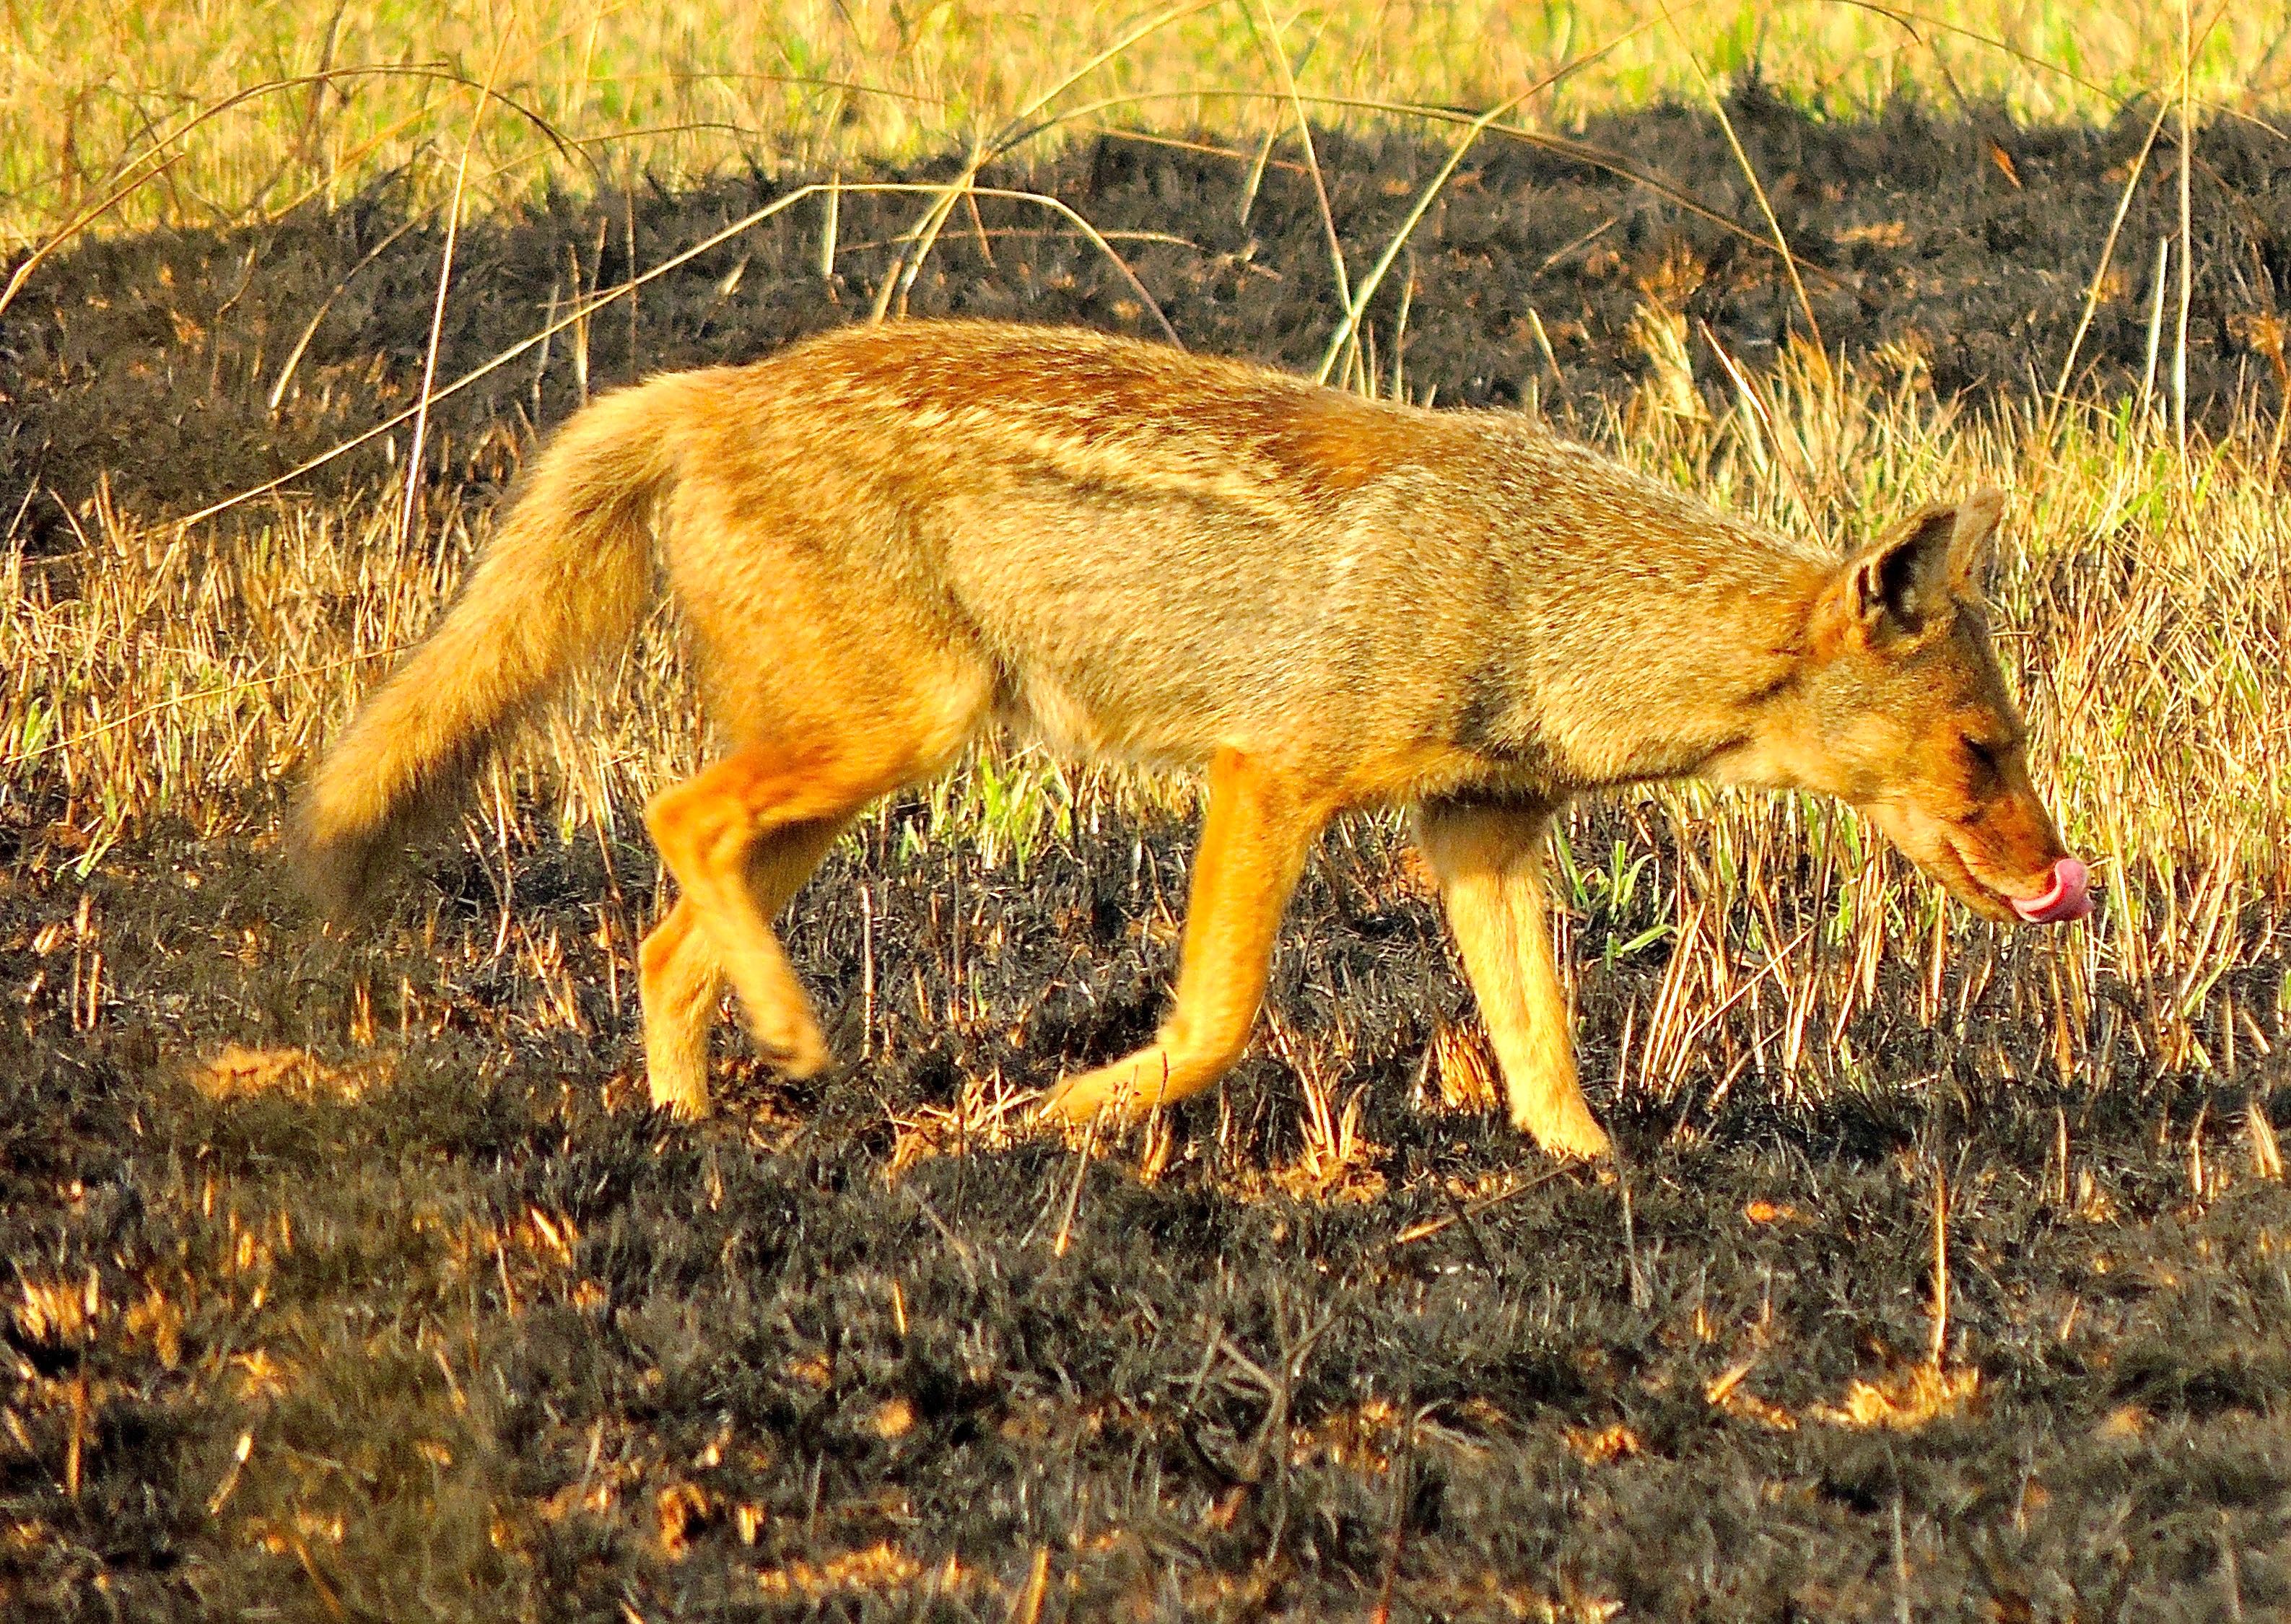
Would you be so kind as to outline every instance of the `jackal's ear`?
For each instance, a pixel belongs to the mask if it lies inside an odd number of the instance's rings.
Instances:
[[[1957,505],[1950,547],[1950,582],[1960,593],[1978,598],[1993,554],[1996,531],[2003,512],[2004,494],[1993,486],[1977,488]]]
[[[2003,504],[2000,492],[1983,486],[1957,505],[1928,507],[1855,557],[1847,566],[1842,589],[1850,615],[1870,632],[1914,637],[1947,612],[1960,597],[1976,594]]]

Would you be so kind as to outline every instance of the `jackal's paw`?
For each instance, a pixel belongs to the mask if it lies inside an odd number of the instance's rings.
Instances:
[[[1152,1110],[1163,1079],[1162,1068],[1155,1068],[1152,1091],[1140,1084],[1146,1069],[1133,1057],[1063,1079],[1036,1109],[1039,1119],[1049,1124],[1071,1127],[1083,1126],[1104,1112],[1123,1119],[1143,1116]]]
[[[800,1081],[815,1077],[832,1064],[833,1056],[816,1025],[807,1023],[802,1026],[768,1033],[751,1029],[750,1037],[760,1058],[785,1078]]]
[[[655,1108],[666,1110],[680,1121],[697,1121],[710,1114],[711,1105],[705,1074],[687,1078],[667,1076],[655,1068],[647,1078],[651,1103]]]
[[[1531,1136],[1542,1151],[1556,1158],[1598,1162],[1612,1156],[1611,1138],[1579,1097],[1552,1113],[1544,1120],[1536,1120],[1523,1113],[1514,1113],[1514,1126]]]
[[[1102,1073],[1095,1072],[1065,1077],[1049,1092],[1035,1108],[1036,1119],[1049,1126],[1077,1129],[1087,1124],[1112,1102],[1112,1090],[1098,1082]]]

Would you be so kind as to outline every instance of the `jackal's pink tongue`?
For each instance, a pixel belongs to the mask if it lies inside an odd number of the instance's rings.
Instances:
[[[2023,921],[2038,923],[2063,922],[2081,919],[2091,913],[2093,904],[2088,888],[2088,869],[2082,861],[2070,856],[2057,859],[2053,868],[2051,888],[2036,898],[2013,898],[2011,905]]]

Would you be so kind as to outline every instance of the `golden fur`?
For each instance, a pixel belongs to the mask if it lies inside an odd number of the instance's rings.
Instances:
[[[850,818],[879,795],[933,775],[997,719],[1076,752],[1208,768],[1210,786],[1172,1012],[1152,1046],[1059,1085],[1048,1109],[1072,1121],[1110,1107],[1135,1113],[1210,1087],[1246,1045],[1284,904],[1322,826],[1347,807],[1411,805],[1523,1129],[1552,1153],[1597,1156],[1608,1143],[1576,1083],[1565,1001],[1553,964],[1541,868],[1549,820],[1572,794],[1683,776],[1830,792],[1860,806],[1953,892],[1993,918],[2043,889],[2062,846],[2025,774],[2020,723],[1992,656],[1973,580],[2001,504],[1994,491],[1926,513],[1851,559],[1731,519],[1509,413],[1430,411],[1363,399],[1267,370],[1085,332],[976,323],[918,323],[842,329],[751,366],[668,375],[599,400],[554,437],[451,614],[370,702],[317,773],[295,819],[304,868],[337,900],[364,893],[426,808],[448,802],[503,729],[632,629],[659,575],[687,616],[725,759],[649,803],[647,824],[683,896],[642,946],[640,980],[654,1099],[685,1114],[707,1110],[707,1029],[727,980],[761,1050],[797,1073],[825,1065],[826,1047],[769,923]]]

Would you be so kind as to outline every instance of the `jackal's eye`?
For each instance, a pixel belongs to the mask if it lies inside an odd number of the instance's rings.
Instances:
[[[1967,735],[1962,742],[1973,768],[1973,777],[1976,788],[1988,788],[1998,783],[2001,776],[2001,756],[1998,748]]]

